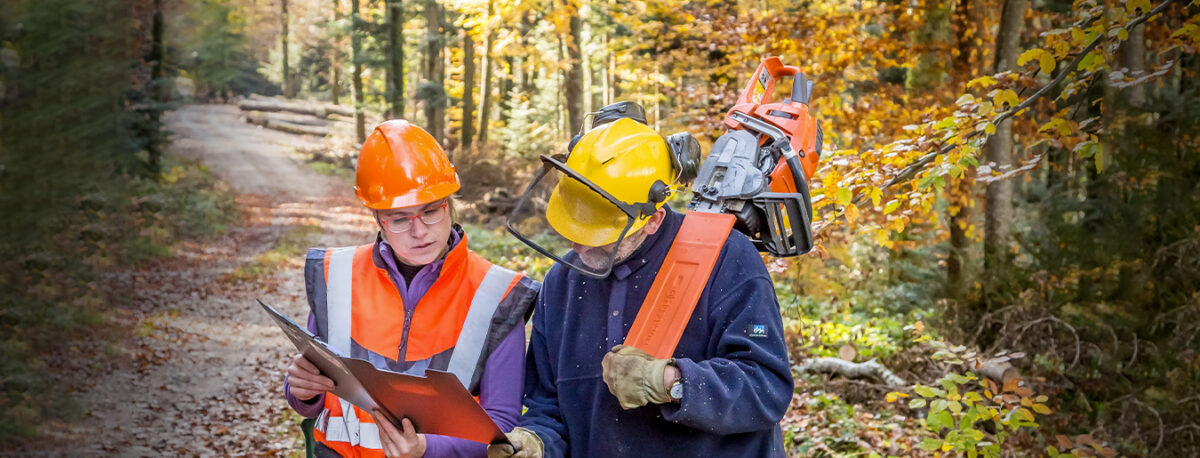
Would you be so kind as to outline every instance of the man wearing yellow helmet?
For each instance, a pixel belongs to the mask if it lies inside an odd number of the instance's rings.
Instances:
[[[784,448],[779,423],[791,399],[793,386],[778,305],[771,280],[753,243],[738,231],[730,232],[671,359],[657,358],[623,343],[680,229],[684,216],[664,204],[673,187],[684,181],[689,160],[676,145],[648,127],[639,106],[626,104],[607,107],[596,116],[594,126],[574,142],[567,157],[542,157],[544,168],[518,203],[508,226],[514,235],[557,261],[548,273],[533,316],[533,329],[527,361],[525,400],[526,411],[507,444],[488,447],[490,457],[595,456],[784,456]],[[542,214],[552,230],[569,241],[570,251],[560,255],[535,242],[521,213],[532,205],[530,195],[546,177],[558,177]]]

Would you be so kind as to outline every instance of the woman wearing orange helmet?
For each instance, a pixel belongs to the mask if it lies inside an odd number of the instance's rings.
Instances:
[[[441,147],[428,132],[401,119],[381,123],[365,141],[357,163],[355,194],[372,213],[379,228],[375,242],[364,246],[309,250],[305,272],[310,314],[307,328],[334,349],[389,371],[422,374],[427,368],[454,373],[503,431],[511,430],[520,414],[524,363],[524,319],[541,285],[534,280],[494,265],[467,248],[467,236],[455,222],[451,195],[460,188],[459,178]],[[294,356],[284,385],[288,402],[301,415],[315,419],[316,456],[486,456],[486,445],[461,439],[418,433],[406,418],[397,426],[373,412],[365,412],[330,393],[334,384],[301,355]]]

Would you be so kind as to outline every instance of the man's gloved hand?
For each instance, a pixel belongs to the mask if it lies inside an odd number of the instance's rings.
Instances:
[[[542,440],[533,431],[520,427],[516,427],[512,432],[505,434],[511,444],[496,444],[490,445],[487,449],[487,454],[488,458],[541,458],[544,456],[544,448]]]
[[[610,391],[618,400],[623,409],[631,409],[653,403],[662,404],[670,401],[669,388],[664,385],[664,373],[671,360],[654,358],[642,350],[630,346],[618,345],[602,359],[602,376]]]

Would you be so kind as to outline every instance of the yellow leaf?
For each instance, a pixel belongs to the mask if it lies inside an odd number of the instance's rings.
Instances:
[[[882,195],[882,190],[878,188],[872,188],[870,191],[870,197],[872,201],[873,206],[878,206],[880,202]]]
[[[847,188],[838,188],[837,200],[838,204],[845,206],[849,204],[852,200],[853,196],[851,191]]]
[[[1141,8],[1140,9],[1142,14],[1149,12],[1152,8],[1149,0],[1129,0],[1126,4],[1126,9],[1128,14],[1132,15],[1137,14],[1137,9]]]
[[[1018,97],[1015,91],[1008,89],[1000,90],[993,98],[994,103],[999,107],[1003,107],[1005,103],[1008,104],[1008,108],[1012,108],[1018,106]]]
[[[1039,48],[1032,48],[1034,49],[1029,49],[1022,53],[1019,57],[1017,63],[1018,66],[1024,66],[1028,62],[1034,59],[1038,59],[1040,54],[1045,53],[1045,51]]]
[[[967,86],[969,88],[977,86],[983,88],[989,87],[994,85],[998,82],[996,79],[990,76],[981,76],[970,81]]]
[[[1048,75],[1052,73],[1055,68],[1057,63],[1053,56],[1049,53],[1044,51],[1040,54],[1039,59],[1040,69],[1042,73]]]
[[[1034,412],[1039,413],[1037,414],[1047,415],[1051,413],[1051,409],[1049,409],[1046,405],[1042,404],[1034,404],[1032,407]]]
[[[994,135],[996,131],[996,127],[994,123],[990,122],[988,122],[985,127],[985,133],[988,135]]]
[[[858,217],[859,213],[858,207],[852,204],[845,206],[845,213],[847,222],[853,225],[856,221]]]
[[[893,200],[887,204],[884,209],[884,214],[889,214],[893,212],[900,207],[901,203],[899,200]]]
[[[1086,35],[1083,30],[1077,27],[1073,27],[1070,32],[1071,32],[1072,41],[1074,45],[1081,45],[1086,39]]]

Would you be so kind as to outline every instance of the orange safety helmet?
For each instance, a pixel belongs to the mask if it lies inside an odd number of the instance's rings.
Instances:
[[[460,182],[454,167],[440,145],[427,131],[404,120],[389,120],[377,126],[363,144],[357,163],[355,193],[366,207],[377,210],[383,210],[420,205],[447,197],[460,189]]]

